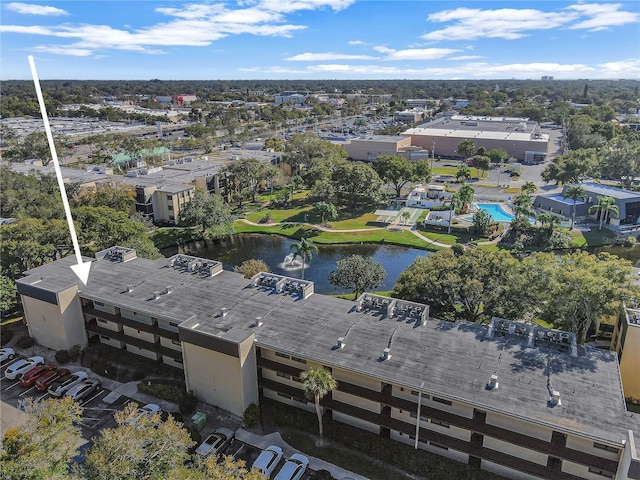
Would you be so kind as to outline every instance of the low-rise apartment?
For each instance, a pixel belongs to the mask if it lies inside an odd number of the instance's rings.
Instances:
[[[101,342],[183,369],[187,388],[202,400],[239,415],[251,404],[267,398],[312,411],[313,403],[305,398],[299,375],[311,366],[330,369],[339,387],[322,399],[322,408],[335,420],[511,478],[526,479],[640,479],[640,459],[636,439],[640,437],[640,418],[626,410],[617,353],[577,345],[574,334],[494,318],[489,325],[441,321],[430,316],[428,305],[364,293],[356,302],[314,294],[312,282],[264,272],[249,279],[223,269],[219,262],[183,255],[153,261],[137,258],[133,249],[114,247],[96,254],[87,286],[79,286],[70,266],[76,262],[72,256],[28,271],[17,283],[31,335],[41,344],[56,349],[85,344],[90,336],[99,336]]]

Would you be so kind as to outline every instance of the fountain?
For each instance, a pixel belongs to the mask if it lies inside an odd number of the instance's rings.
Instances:
[[[309,265],[305,262],[303,266],[302,258],[292,253],[286,255],[283,261],[277,266],[286,271],[301,270],[304,265],[305,270]]]

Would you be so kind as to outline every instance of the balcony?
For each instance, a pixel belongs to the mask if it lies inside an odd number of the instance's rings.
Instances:
[[[118,332],[108,329],[99,326],[95,320],[91,320],[86,322],[85,326],[88,331],[116,340],[121,341],[127,344],[167,356],[176,360],[182,361],[182,355],[181,351],[175,350],[164,346],[159,343],[153,343],[147,342],[138,338],[125,335],[122,331]]]
[[[151,325],[126,318],[118,314],[116,315],[94,309],[89,307],[85,307],[84,310],[85,315],[95,316],[112,322],[148,333],[160,336],[172,340],[179,340],[179,333],[166,329],[160,328],[157,324]]]

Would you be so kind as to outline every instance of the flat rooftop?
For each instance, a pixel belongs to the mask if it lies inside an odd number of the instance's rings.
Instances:
[[[581,185],[589,192],[598,195],[603,196],[607,196],[612,197],[616,199],[636,199],[640,201],[640,193],[600,184],[590,183],[586,183]]]
[[[465,129],[445,128],[417,127],[402,132],[402,135],[418,135],[440,137],[449,137],[459,139],[475,139],[498,140],[537,142],[544,144],[548,143],[549,139],[549,134],[540,134],[532,135],[531,133],[512,131],[488,130],[490,131]]]
[[[88,284],[79,288],[81,296],[180,323],[181,327],[232,341],[240,341],[255,333],[256,345],[311,359],[333,367],[340,367],[414,389],[536,422],[558,429],[620,444],[629,428],[640,439],[640,416],[626,411],[616,353],[580,346],[577,356],[544,347],[528,347],[526,341],[500,336],[487,337],[488,325],[428,319],[422,326],[408,316],[387,317],[384,309],[366,307],[358,312],[355,302],[317,294],[304,298],[287,292],[279,293],[266,285],[257,285],[238,274],[223,270],[213,276],[191,272],[171,266],[171,259],[150,260],[136,258],[122,263],[103,260],[93,262]],[[17,284],[56,291],[79,282],[69,267],[76,262],[73,256],[28,271]],[[549,394],[548,383],[561,394],[562,405],[548,407]],[[499,378],[499,388],[491,391],[484,388],[495,371]],[[334,349],[339,337],[344,337],[345,348]],[[385,348],[390,348],[391,358],[381,361]],[[171,293],[155,295],[170,286]],[[262,318],[262,326],[255,326],[257,316]],[[219,315],[222,308],[226,309],[226,316]]]

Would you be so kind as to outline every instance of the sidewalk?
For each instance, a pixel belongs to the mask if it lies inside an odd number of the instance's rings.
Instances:
[[[257,448],[263,449],[270,445],[275,445],[282,448],[285,457],[289,457],[295,453],[304,453],[295,449],[286,443],[282,438],[279,432],[276,432],[262,436],[257,434],[252,433],[242,428],[236,432],[236,438],[241,441]],[[328,470],[334,478],[338,480],[348,479],[359,480],[368,480],[368,479],[337,466],[311,456],[304,455],[309,458],[309,467],[315,471],[322,470]]]

